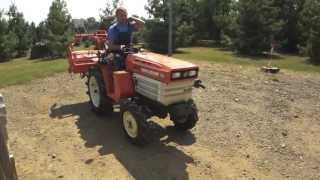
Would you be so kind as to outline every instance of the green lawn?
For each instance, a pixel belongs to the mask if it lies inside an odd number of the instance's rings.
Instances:
[[[66,59],[46,60],[39,59],[37,60],[30,60],[27,58],[18,58],[8,62],[0,63],[0,87],[11,85],[24,83],[34,79],[46,77],[59,72],[67,72],[68,64]],[[207,61],[215,63],[226,63],[242,65],[247,65],[259,67],[267,65],[269,61],[269,59],[265,57],[242,57],[237,55],[232,52],[223,50],[216,48],[193,47],[191,48],[182,48],[178,49],[178,52],[174,54],[174,57],[181,59],[187,60],[198,61]],[[320,73],[320,66],[316,66],[306,63],[306,58],[297,56],[289,55],[280,55],[273,58],[272,65],[277,66],[284,69],[288,69],[296,71],[312,72],[316,72]]]
[[[248,57],[240,56],[230,51],[227,51],[217,48],[193,47],[191,48],[182,48],[178,49],[177,53],[174,54],[174,57],[181,59],[197,61],[200,60],[208,61],[216,63],[226,63],[242,65],[248,65],[260,67],[268,65],[270,58],[266,57]],[[271,61],[271,65],[279,67],[283,69],[289,69],[294,71],[315,72],[320,72],[320,66],[311,65],[306,62],[307,57],[302,57],[290,55],[278,55],[273,57]]]
[[[68,64],[66,59],[46,60],[39,59],[37,60],[30,60],[27,58],[19,58],[7,62],[1,63],[0,64],[0,87],[11,85],[24,83],[34,79],[46,77],[58,72],[67,72]]]

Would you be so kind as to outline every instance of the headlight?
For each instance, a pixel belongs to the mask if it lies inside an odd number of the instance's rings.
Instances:
[[[176,72],[172,73],[172,79],[176,79],[181,77],[181,72]]]
[[[185,78],[189,77],[189,72],[188,71],[183,73],[183,78]]]
[[[195,70],[191,70],[191,72],[190,70],[188,74],[190,78],[191,77],[192,77],[197,75],[197,71]]]

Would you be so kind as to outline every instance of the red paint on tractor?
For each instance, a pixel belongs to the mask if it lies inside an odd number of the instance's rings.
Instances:
[[[114,96],[113,98],[117,103],[120,99],[125,98],[133,97],[135,93],[132,78],[132,74],[126,71],[117,71],[113,73],[114,87],[115,91],[114,92]]]
[[[171,76],[173,72],[179,71],[183,71],[194,70],[198,71],[198,67],[195,65],[191,63],[183,61],[173,58],[158,54],[150,52],[141,52],[143,53],[131,54],[129,55],[127,59],[127,71],[137,73],[165,83],[169,83],[172,81]],[[194,79],[198,77],[196,76],[195,75]]]
[[[143,52],[128,54],[126,61],[126,71],[113,71],[113,69],[110,65],[98,63],[100,54],[104,53],[104,50],[101,50],[107,38],[106,32],[102,30],[92,34],[78,34],[75,36],[75,40],[68,49],[69,72],[87,74],[90,68],[98,65],[104,79],[106,96],[109,96],[113,101],[118,102],[122,98],[127,98],[134,95],[134,82],[132,82],[132,73],[136,73],[167,84],[173,81],[182,81],[186,79],[172,79],[172,73],[194,70],[198,72],[198,66],[191,63],[179,60],[171,57],[149,52]],[[96,50],[92,50],[74,51],[73,48],[74,44],[87,39],[92,40],[96,42]],[[189,79],[197,79],[197,73],[196,76],[186,78]]]

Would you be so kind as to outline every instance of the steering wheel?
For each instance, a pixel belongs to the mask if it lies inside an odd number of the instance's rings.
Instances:
[[[137,48],[130,46],[124,46],[121,48],[121,52],[125,54],[134,54],[139,52],[139,48]]]

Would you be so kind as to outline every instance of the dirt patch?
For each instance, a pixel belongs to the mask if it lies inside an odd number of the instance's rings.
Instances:
[[[158,128],[162,132],[158,141],[144,148],[135,147],[127,142],[121,130],[117,113],[110,117],[103,116],[99,117],[90,111],[84,82],[77,77],[71,78],[66,72],[44,79],[34,81],[27,85],[13,86],[1,89],[7,104],[9,119],[8,126],[11,148],[16,158],[17,169],[20,179],[129,179],[274,179],[320,179],[320,79],[319,75],[297,73],[284,71],[276,75],[267,75],[254,68],[220,64],[198,63],[201,68],[201,78],[208,89],[194,91],[194,98],[198,106],[200,121],[192,131],[182,134],[175,131],[170,121],[163,120]]]

